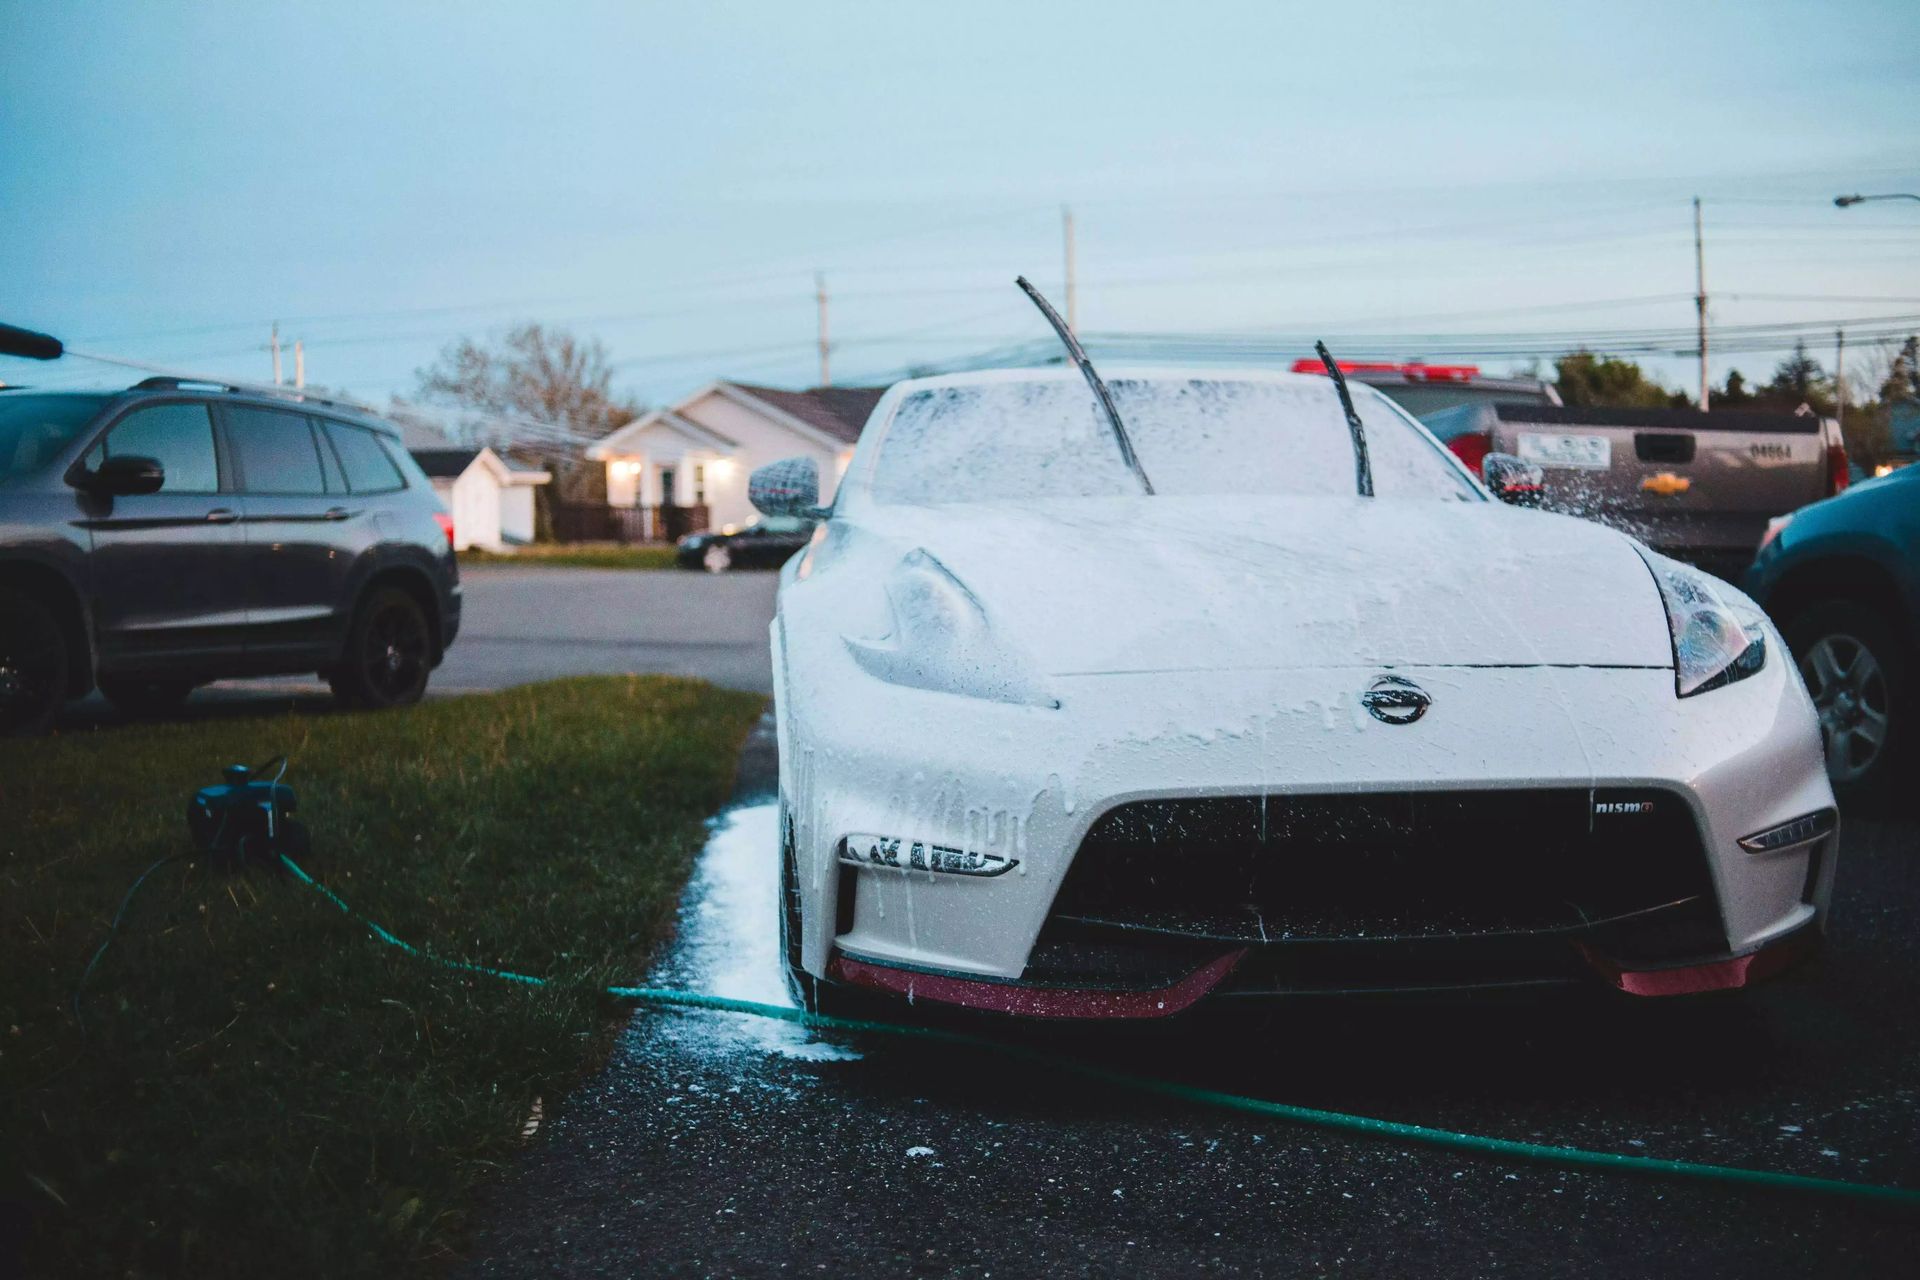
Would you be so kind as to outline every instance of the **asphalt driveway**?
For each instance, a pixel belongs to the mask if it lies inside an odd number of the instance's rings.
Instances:
[[[492,1196],[467,1274],[484,1277],[673,1275],[1510,1275],[1739,1277],[1908,1274],[1920,1241],[1920,1216],[1794,1195],[1491,1160],[1190,1107],[1035,1069],[987,1050],[875,1035],[820,1033],[734,1014],[640,1009],[602,1076],[578,1089]],[[1829,951],[1815,971],[1741,998],[1675,1003],[1555,999],[1422,1005],[1298,1004],[1262,1022],[1080,1034],[1047,1027],[998,1033],[1111,1067],[1260,1097],[1524,1141],[1920,1187],[1920,826],[1917,822],[1862,819],[1848,823]],[[682,907],[678,939],[649,982],[754,1000],[784,1002],[776,955],[774,749],[764,733],[745,756],[738,805],[721,819]]]
[[[767,634],[778,576],[768,572],[715,575],[688,572],[480,566],[462,569],[465,602],[462,632],[429,686],[429,697],[485,691],[564,676],[631,673],[684,675],[743,690],[772,693]],[[280,711],[324,712],[332,701],[325,685],[313,675],[272,679],[221,681],[196,691],[181,714],[185,718]],[[62,728],[104,727],[125,719],[97,694],[66,708]]]

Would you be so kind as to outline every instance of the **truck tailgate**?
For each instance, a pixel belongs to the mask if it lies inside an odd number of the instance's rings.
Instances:
[[[1827,495],[1827,440],[1819,418],[1778,413],[1562,408],[1504,404],[1496,406],[1492,448],[1539,464],[1543,468],[1547,507],[1592,518],[1622,529],[1664,551],[1687,558],[1732,563],[1752,556],[1770,520]]]

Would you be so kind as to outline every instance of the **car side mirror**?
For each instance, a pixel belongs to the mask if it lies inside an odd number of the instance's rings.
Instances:
[[[84,474],[80,485],[90,492],[105,496],[135,496],[155,493],[163,487],[165,480],[164,468],[158,460],[151,457],[129,455],[108,457],[95,469]]]
[[[1498,500],[1517,506],[1538,507],[1544,502],[1544,472],[1540,466],[1513,455],[1494,452],[1484,456],[1481,469],[1483,479],[1487,487]]]
[[[823,518],[826,514],[819,504],[819,470],[814,458],[795,457],[772,462],[754,470],[749,477],[748,495],[751,505],[763,514],[772,517],[797,516],[810,519]]]

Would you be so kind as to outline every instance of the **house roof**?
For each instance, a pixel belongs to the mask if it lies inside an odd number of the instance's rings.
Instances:
[[[482,451],[469,448],[410,449],[411,455],[428,477],[439,479],[456,478],[464,473]]]
[[[423,449],[409,450],[410,454],[429,478],[439,480],[456,480],[478,462],[494,473],[498,482],[510,485],[546,484],[552,477],[550,472],[502,457],[491,449],[483,447],[479,449],[461,448]]]
[[[602,458],[627,447],[644,432],[655,427],[663,428],[696,445],[723,453],[731,453],[738,448],[739,442],[703,424],[688,418],[670,408],[653,409],[616,429],[587,449],[588,458]],[[696,396],[680,403],[687,404],[700,397]]]
[[[732,381],[730,385],[749,396],[773,407],[844,443],[856,443],[869,415],[887,389],[882,387],[818,387],[800,392]]]

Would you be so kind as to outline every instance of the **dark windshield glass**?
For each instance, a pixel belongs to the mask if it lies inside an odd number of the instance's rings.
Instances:
[[[82,429],[95,417],[109,397],[97,395],[0,393],[0,484],[50,465]]]

